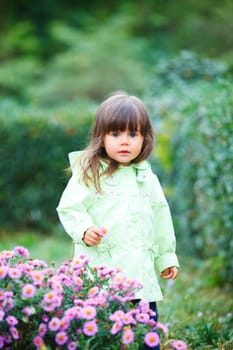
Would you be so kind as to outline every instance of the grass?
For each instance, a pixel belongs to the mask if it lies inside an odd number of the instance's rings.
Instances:
[[[26,247],[30,252],[31,257],[44,260],[48,263],[53,262],[59,264],[63,261],[71,257],[72,242],[68,235],[64,233],[58,232],[53,235],[45,232],[41,233],[36,231],[22,231],[16,232],[0,231],[0,250],[9,250],[13,248],[18,245]]]
[[[161,281],[164,296],[164,300],[158,304],[160,316],[160,321],[169,325],[170,332],[168,338],[180,339],[184,340],[188,345],[190,350],[233,350],[233,300],[231,290],[218,286],[210,286],[208,272],[203,268],[204,263],[195,259],[180,257],[181,263],[181,267],[179,277],[174,283]],[[20,244],[28,249],[32,258],[36,258],[44,260],[48,263],[53,261],[57,265],[63,261],[71,257],[71,239],[63,232],[59,232],[53,235],[46,233],[40,233],[32,231],[10,232],[4,231],[0,231],[0,250],[4,249],[9,250]]]
[[[233,302],[231,290],[220,286],[214,286],[210,287],[208,280],[208,275],[203,267],[204,263],[200,261],[180,257],[181,265],[180,274],[178,278],[174,283],[168,282],[163,283],[164,300],[159,305],[160,318],[161,322],[169,324],[171,338],[182,339],[188,344],[190,349],[197,350],[217,349],[224,350],[233,350]]]

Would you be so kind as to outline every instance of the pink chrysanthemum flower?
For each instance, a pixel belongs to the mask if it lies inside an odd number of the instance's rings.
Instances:
[[[150,347],[156,346],[160,343],[160,339],[158,334],[155,332],[148,332],[145,336],[144,340],[145,344],[149,346]]]
[[[68,349],[69,350],[76,350],[77,348],[77,344],[74,342],[70,342],[72,343],[69,343],[67,347]]]
[[[0,257],[1,255],[1,258],[5,259],[9,259],[13,257],[15,254],[13,251],[8,251],[4,250],[2,251]]]
[[[80,299],[75,299],[74,302],[75,305],[79,307],[81,307],[85,305],[84,301]]]
[[[126,278],[123,284],[124,288],[128,290],[133,288],[135,283],[135,281],[129,278]]]
[[[14,248],[14,251],[23,257],[29,257],[30,253],[29,255],[29,251],[25,248],[21,246],[18,246]]]
[[[44,261],[39,259],[35,259],[31,261],[31,263],[35,269],[36,268],[39,267],[46,268],[48,267],[47,263]]]
[[[99,290],[100,289],[96,286],[95,286],[91,288],[90,288],[88,292],[88,298],[92,298],[98,294]]]
[[[11,291],[5,291],[5,296],[8,298],[12,298],[14,295],[15,294]]]
[[[25,298],[31,298],[35,295],[36,291],[36,287],[34,285],[30,284],[27,284],[23,286],[22,291],[22,297]]]
[[[70,320],[74,319],[76,317],[77,313],[77,308],[78,307],[74,306],[66,310],[64,314],[65,316],[66,317]]]
[[[80,269],[84,267],[86,265],[87,261],[86,257],[83,257],[83,259],[80,255],[79,257],[75,257],[72,262],[71,266],[72,270],[75,270]]]
[[[122,310],[118,310],[116,311],[112,314],[109,316],[109,319],[112,321],[117,321],[115,322],[120,321],[121,321],[124,315],[124,312]]]
[[[8,267],[4,266],[0,266],[0,279],[4,279],[6,276],[8,272]]]
[[[9,315],[6,317],[6,322],[9,324],[7,325],[14,326],[18,324],[18,321],[15,316]]]
[[[4,311],[0,309],[0,321],[2,321],[4,319],[5,313]]]
[[[57,331],[60,327],[60,323],[61,325],[60,319],[56,317],[53,317],[48,324],[48,328],[52,331]]]
[[[139,309],[138,308],[132,309],[127,312],[132,315],[133,316],[134,316],[141,313]]]
[[[88,306],[84,306],[84,308],[82,310],[82,317],[88,320],[91,320],[95,318],[96,314],[96,310],[93,306],[87,305]]]
[[[12,267],[13,268],[9,268],[8,272],[8,276],[13,279],[15,279],[15,280],[20,278],[22,274],[22,273],[18,268]]]
[[[56,343],[59,345],[63,345],[68,341],[68,337],[66,332],[62,331],[58,333],[57,332],[55,339]]]
[[[88,336],[92,336],[96,334],[98,330],[98,329],[97,325],[95,321],[88,321],[87,323],[86,321],[83,327],[83,333]]]
[[[12,338],[10,334],[5,334],[3,337],[4,342],[7,344],[11,344],[12,342]]]
[[[5,291],[0,289],[0,301],[4,300],[5,299],[6,299]]]
[[[44,346],[44,344],[43,340],[41,336],[38,335],[34,337],[33,342],[33,343],[36,347],[38,350],[43,344]]]
[[[161,329],[166,336],[169,332],[168,326],[159,322],[156,323],[157,328]]]
[[[11,328],[10,326],[10,332],[12,336],[12,338],[17,340],[18,338],[19,340],[19,333],[17,329],[17,328],[12,326]]]
[[[126,325],[132,324],[135,325],[136,323],[135,319],[134,319],[130,313],[131,312],[127,312],[127,314],[126,312],[122,318],[123,323]]]
[[[43,303],[43,304],[42,306],[44,311],[52,313],[55,312],[56,304],[54,303]]]
[[[43,302],[46,303],[52,303],[56,301],[57,297],[57,293],[53,291],[49,291],[51,292],[46,293],[43,298]]]
[[[126,345],[132,343],[134,340],[134,332],[130,329],[126,329],[123,331],[122,338],[122,343]]]
[[[47,323],[49,319],[47,315],[43,314],[41,318],[42,318],[43,322],[46,322]]]
[[[99,234],[101,237],[105,237],[108,233],[108,231],[105,227],[101,227],[99,230]]]
[[[118,286],[123,283],[125,279],[125,275],[122,273],[117,273],[113,278],[112,282],[114,286]]]
[[[102,299],[106,300],[108,298],[109,294],[109,292],[107,291],[102,291],[99,293],[99,297]]]
[[[140,323],[147,323],[149,320],[149,315],[145,313],[140,313],[136,314],[136,320]]]
[[[79,328],[76,330],[77,334],[82,334],[82,329]]]
[[[149,302],[141,300],[139,303],[139,307],[141,311],[141,312],[145,313],[149,312],[150,309]]]
[[[14,300],[10,297],[12,296],[8,296],[6,291],[4,300],[2,304],[4,309],[5,309],[5,312],[7,312],[13,309],[15,304],[14,305]]]
[[[70,325],[70,321],[68,317],[66,317],[66,316],[62,318],[61,321],[60,329],[63,330],[64,330],[68,329]]]
[[[185,350],[187,349],[187,345],[184,341],[180,340],[176,340],[176,341],[171,342],[171,346],[172,345],[174,349],[179,350]]]
[[[1,335],[0,337],[0,348],[1,350],[4,346],[4,339]]]
[[[61,294],[63,291],[62,283],[54,279],[51,279],[51,288],[57,292],[57,293]]]
[[[122,322],[118,321],[119,322],[115,322],[112,327],[110,331],[111,334],[114,335],[118,333],[122,328],[123,325]]]
[[[151,326],[151,330],[152,328],[153,330],[157,328],[157,322],[155,320],[151,319],[150,318],[147,324]]]
[[[20,266],[21,267],[21,271],[25,274],[30,276],[31,270],[32,272],[32,267],[27,263],[25,263]]]
[[[38,331],[40,336],[42,337],[46,334],[47,330],[47,328],[46,324],[42,323],[39,325]]]
[[[35,285],[42,285],[43,280],[44,278],[44,274],[39,270],[35,270],[31,272],[31,276]]]
[[[79,288],[81,288],[83,284],[83,281],[81,277],[77,276],[78,277],[74,276],[73,279],[73,283]]]

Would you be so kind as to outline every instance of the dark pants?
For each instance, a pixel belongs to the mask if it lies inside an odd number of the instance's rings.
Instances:
[[[155,315],[150,318],[157,322],[158,320],[159,315],[158,314],[156,302],[150,302],[149,305],[150,305],[150,309],[155,312]],[[149,350],[149,349],[152,350],[160,350],[160,345],[158,345],[152,348],[153,347],[149,347],[146,345],[144,345],[144,349]],[[132,300],[132,302],[134,305],[138,304],[140,300],[138,299],[134,299],[136,300]]]

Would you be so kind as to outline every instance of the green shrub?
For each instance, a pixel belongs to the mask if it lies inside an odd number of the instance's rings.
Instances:
[[[203,58],[196,53],[191,51],[184,50],[177,56],[173,57],[169,60],[160,60],[156,68],[157,73],[160,80],[164,83],[174,83],[177,79],[181,78],[183,80],[201,80],[199,79],[208,80],[213,80],[222,75],[228,70],[227,65],[223,62],[215,60],[211,60],[207,58]]]
[[[37,80],[40,75],[41,71],[41,65],[38,60],[31,58],[15,58],[1,64],[0,67],[0,90],[2,95],[18,97],[19,99],[24,100],[27,96],[26,89],[33,79]]]
[[[184,112],[180,125],[179,130],[172,142],[173,155],[176,162],[174,178],[174,182],[181,193],[178,192],[178,197],[175,202],[180,217],[186,214],[188,219],[186,229],[190,228],[197,251],[203,257],[213,257],[211,273],[215,273],[217,282],[230,280],[233,282],[232,278],[228,276],[233,267],[231,258],[233,253],[233,249],[231,237],[233,218],[232,206],[233,202],[232,170],[233,166],[232,152],[233,148],[233,110],[232,89],[230,85],[220,83],[217,88],[217,94],[210,91],[199,100],[195,107],[190,110],[188,115]],[[185,206],[179,204],[185,196],[189,200],[184,202]]]
[[[198,254],[203,258],[211,258],[212,264],[208,277],[217,283],[228,282],[233,282],[232,273],[232,262],[233,248],[231,236],[233,221],[233,214],[232,210],[233,196],[232,176],[233,162],[232,154],[233,148],[233,114],[232,81],[221,78],[221,73],[213,74],[211,82],[201,78],[202,72],[196,72],[196,79],[191,80],[183,79],[179,73],[181,65],[176,64],[178,71],[172,71],[174,65],[167,64],[167,67],[172,67],[169,75],[167,70],[165,79],[159,78],[155,78],[152,92],[148,99],[152,115],[159,133],[157,155],[162,166],[159,173],[163,182],[169,185],[167,193],[171,202],[180,249],[184,252]],[[203,68],[207,60],[198,65]],[[170,84],[166,84],[168,74],[170,78]],[[212,71],[217,72],[219,65],[214,70],[212,62]],[[195,68],[196,55],[193,65]]]
[[[64,170],[68,165],[67,153],[84,147],[88,138],[93,115],[94,106],[85,107],[80,104],[72,107],[67,107],[62,110],[44,111],[31,108],[21,108],[10,101],[7,105],[6,100],[2,105],[2,113],[0,117],[0,138],[2,143],[0,151],[0,185],[1,189],[0,194],[0,200],[1,212],[0,214],[1,226],[7,226],[18,227],[30,226],[43,229],[53,222],[58,222],[56,214],[56,206],[67,181],[67,176]]]

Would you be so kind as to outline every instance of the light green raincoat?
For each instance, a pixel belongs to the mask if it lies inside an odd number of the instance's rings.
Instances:
[[[160,272],[171,266],[179,266],[175,251],[175,237],[169,208],[158,180],[147,161],[127,166],[120,166],[112,176],[102,176],[101,181],[102,193],[97,192],[93,185],[87,187],[78,180],[81,171],[78,161],[81,152],[71,152],[69,158],[73,174],[64,191],[57,209],[58,214],[62,224],[75,243],[75,256],[85,254],[91,257],[91,264],[95,266],[106,265],[110,267],[120,267],[128,278],[133,278],[140,282],[144,287],[137,293],[136,298],[151,301],[157,301],[163,298],[156,274],[156,270]],[[99,245],[92,247],[86,246],[82,239],[84,232],[92,226],[105,227],[108,232]],[[105,168],[106,164],[101,161],[101,167]]]

